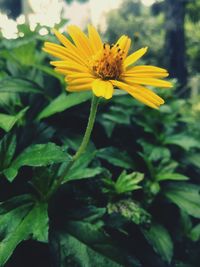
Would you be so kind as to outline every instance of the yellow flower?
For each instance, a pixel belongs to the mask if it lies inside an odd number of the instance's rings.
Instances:
[[[107,99],[111,99],[115,87],[124,90],[136,99],[153,108],[157,108],[164,103],[164,100],[142,85],[147,85],[167,88],[172,86],[170,82],[160,79],[168,76],[168,73],[165,69],[149,65],[133,66],[133,64],[145,54],[147,50],[147,47],[140,49],[129,55],[128,54],[131,42],[130,38],[123,34],[116,43],[111,45],[107,43],[103,43],[97,31],[92,25],[88,25],[88,37],[77,27],[72,25],[67,28],[67,30],[73,41],[72,42],[56,30],[54,32],[56,36],[63,46],[49,42],[45,42],[43,50],[52,55],[60,59],[60,61],[52,61],[51,64],[55,66],[55,70],[65,75],[67,84],[67,90],[73,92],[89,90],[92,90],[97,97],[103,97]]]

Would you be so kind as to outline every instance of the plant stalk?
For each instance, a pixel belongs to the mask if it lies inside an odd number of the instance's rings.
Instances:
[[[80,146],[77,151],[67,165],[60,176],[56,179],[55,183],[52,189],[47,196],[47,199],[49,199],[58,189],[61,185],[66,176],[73,165],[78,158],[84,153],[87,146],[89,142],[91,134],[93,129],[97,111],[98,106],[100,98],[93,95],[91,105],[89,117],[85,133]]]

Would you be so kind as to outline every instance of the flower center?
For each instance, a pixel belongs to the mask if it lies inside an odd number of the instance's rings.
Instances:
[[[116,45],[104,44],[102,50],[95,55],[92,64],[92,70],[94,74],[102,79],[106,80],[113,79],[118,79],[121,74],[123,70],[124,51],[119,48],[119,44]]]

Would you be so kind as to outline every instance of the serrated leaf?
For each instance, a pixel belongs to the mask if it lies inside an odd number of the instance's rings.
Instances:
[[[170,264],[173,254],[173,243],[169,234],[167,230],[161,225],[157,224],[153,224],[149,230],[146,230],[142,229],[142,231],[144,235],[148,242],[152,245],[155,252],[159,254],[163,260],[169,263]]]
[[[72,107],[80,104],[90,99],[91,97],[91,92],[80,92],[80,93],[73,94],[75,93],[68,94],[64,93],[60,95],[56,98],[47,106],[39,113],[37,119],[40,120],[46,118],[55,114],[63,111]]]
[[[127,255],[126,251],[122,248],[117,247],[107,235],[96,225],[87,222],[73,221],[69,221],[65,224],[65,228],[62,232],[58,233],[56,238],[54,241],[53,239],[55,248],[57,248],[57,246],[61,247],[61,251],[57,251],[57,264],[62,267],[69,266],[76,266],[77,264],[81,267],[94,267],[98,266],[111,267],[123,267],[121,266],[139,267],[141,266],[139,262],[131,255]],[[54,243],[59,240],[59,244]]]
[[[181,209],[190,215],[197,218],[200,218],[200,186],[188,183],[184,183],[178,182],[180,183],[174,183],[167,186],[166,187],[164,193],[167,198]]]
[[[24,204],[11,210],[7,213],[0,216],[0,233],[1,237],[0,250],[0,266],[3,266],[12,254],[17,245],[22,241],[28,239],[32,235],[36,240],[43,241],[47,242],[48,228],[47,205],[43,203],[42,204],[36,203],[38,204],[28,203]]]
[[[53,143],[49,143],[45,144],[39,144],[33,145],[24,150],[12,163],[10,167],[8,169],[4,170],[4,174],[7,178],[10,181],[14,181],[13,180],[16,176],[18,173],[19,168],[23,166],[45,166],[70,160],[70,158],[68,154],[62,150],[62,148]]]

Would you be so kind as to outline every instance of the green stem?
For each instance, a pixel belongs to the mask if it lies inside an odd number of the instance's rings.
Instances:
[[[98,104],[99,104],[99,98],[94,95],[93,96],[91,104],[90,113],[86,130],[81,144],[77,151],[65,168],[60,176],[57,178],[53,187],[50,191],[47,197],[48,200],[54,193],[55,193],[62,183],[64,179],[75,162],[81,155],[83,153],[84,153],[87,146],[89,142],[91,134],[94,124],[96,116]]]

